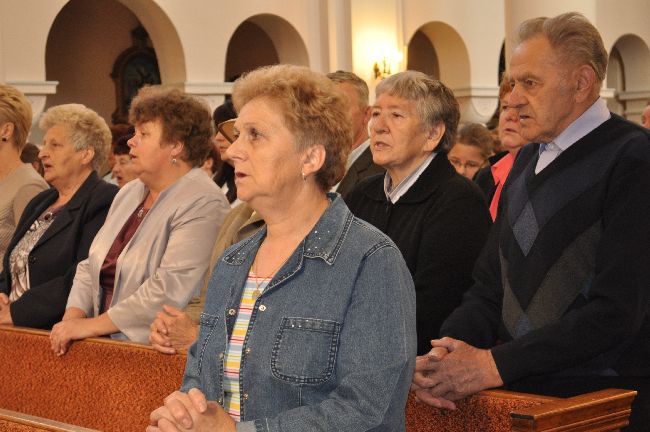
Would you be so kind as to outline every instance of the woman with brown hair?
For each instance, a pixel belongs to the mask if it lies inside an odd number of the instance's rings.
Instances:
[[[157,87],[144,87],[132,101],[129,121],[135,125],[135,136],[129,140],[132,163],[140,177],[125,185],[117,195],[104,225],[92,243],[88,258],[79,264],[62,321],[55,325],[51,333],[51,345],[56,354],[63,355],[73,340],[103,335],[147,344],[150,324],[163,303],[182,308],[199,289],[205,273],[218,229],[228,209],[228,203],[219,188],[199,169],[211,147],[212,131],[210,113],[204,104],[178,90],[168,90]]]

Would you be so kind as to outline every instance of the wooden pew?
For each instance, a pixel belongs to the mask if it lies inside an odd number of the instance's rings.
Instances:
[[[164,397],[180,387],[186,359],[184,355],[163,355],[149,347],[137,344],[115,341],[105,338],[94,338],[73,343],[68,353],[60,357],[55,356],[50,347],[49,332],[0,326],[0,364],[2,368],[2,380],[0,384],[0,408],[78,426],[105,431],[142,431],[146,428],[150,412],[162,404]]]
[[[55,421],[8,410],[0,409],[0,431],[7,432],[94,432],[98,431]]]
[[[628,390],[608,389],[569,398],[558,398],[520,393],[502,390],[488,390],[458,402],[456,411],[441,410],[416,402],[413,394],[409,395],[406,410],[406,432],[432,432],[436,431],[455,432],[479,431],[484,432],[552,432],[614,431],[629,424],[631,405],[637,392]]]
[[[50,351],[49,332],[0,326],[0,361],[3,371],[0,387],[0,430],[13,432],[44,431],[85,431],[92,429],[106,431],[144,431],[150,412],[161,404],[165,396],[179,388],[184,370],[185,355],[163,355],[146,346],[97,338],[76,342],[65,356],[57,357]],[[406,432],[461,431],[499,432],[514,431],[548,432],[611,431],[627,425],[631,402],[637,392],[611,389],[565,399],[496,390],[485,391],[458,403],[458,409],[452,412],[440,410],[416,402],[410,394],[406,409]]]

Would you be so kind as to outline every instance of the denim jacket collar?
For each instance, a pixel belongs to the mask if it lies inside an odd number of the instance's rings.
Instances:
[[[339,194],[333,193],[327,193],[331,203],[312,230],[300,244],[297,249],[297,253],[294,253],[283,267],[287,269],[287,264],[292,262],[300,266],[303,258],[320,258],[330,265],[334,263],[351,224],[353,216],[348,210]],[[259,247],[266,235],[266,227],[263,227],[258,233],[240,243],[238,247],[232,250],[224,256],[223,261],[230,265],[239,266],[251,262],[255,252]]]

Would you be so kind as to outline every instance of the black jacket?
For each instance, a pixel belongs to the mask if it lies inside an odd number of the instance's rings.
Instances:
[[[49,329],[62,318],[75,273],[77,264],[88,256],[90,244],[103,224],[113,199],[119,188],[102,181],[94,171],[84,182],[72,198],[60,211],[51,225],[35,245],[28,258],[29,262],[30,289],[9,307],[14,325],[19,326]],[[25,209],[10,242],[4,258],[4,269],[0,276],[0,292],[10,295],[11,287],[11,275],[9,269],[9,259],[11,252],[33,223],[58,197],[58,190],[51,188],[34,197]]]
[[[484,198],[476,185],[456,173],[445,153],[439,153],[407,192],[394,205],[387,200],[383,189],[384,175],[373,176],[361,182],[345,199],[351,211],[358,217],[374,225],[390,237],[400,249],[414,280],[416,292],[418,354],[424,354],[431,349],[430,340],[438,337],[439,328],[448,315],[461,303],[462,295],[472,285],[471,270],[487,237],[491,224],[491,220]]]

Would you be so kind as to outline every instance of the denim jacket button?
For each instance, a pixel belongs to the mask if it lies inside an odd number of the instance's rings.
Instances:
[[[262,305],[259,306],[259,310],[263,312],[264,311],[266,310],[266,306],[262,304]]]
[[[250,354],[251,350],[250,348],[247,348],[244,350],[245,354]]]
[[[236,315],[236,310],[233,308],[232,308],[228,310],[228,314],[229,316],[233,316]]]
[[[223,404],[223,399],[221,398],[220,397],[217,401],[217,403],[222,404]]]
[[[247,393],[244,393],[243,395],[243,399],[246,400],[248,400],[249,397]]]
[[[222,352],[220,353],[219,354],[219,359],[223,359],[224,357],[224,353]]]

